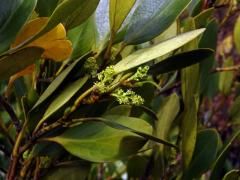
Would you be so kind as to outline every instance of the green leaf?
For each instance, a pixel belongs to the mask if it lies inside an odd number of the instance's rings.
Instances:
[[[212,180],[218,180],[225,161],[228,153],[233,142],[235,140],[240,136],[240,130],[239,130],[235,132],[230,139],[226,142],[218,153],[217,157],[214,162],[212,168],[212,172],[210,178]]]
[[[59,1],[60,0],[38,0],[36,8],[36,12],[38,13],[40,17],[47,17],[51,16],[51,15],[56,7]]]
[[[161,139],[167,140],[168,138],[170,128],[180,109],[180,100],[177,94],[173,93],[173,94],[165,99],[163,103],[160,107],[158,112],[157,113],[158,120],[156,123],[156,129],[157,137]],[[159,148],[160,152],[163,156],[163,152],[164,146],[160,145]]]
[[[230,171],[224,175],[223,180],[240,180],[240,170],[232,170]]]
[[[41,179],[46,180],[54,180],[52,179],[61,180],[67,180],[65,179],[72,180],[83,180],[87,179],[89,171],[90,171],[90,167],[88,164],[84,164],[67,162],[65,164],[58,166],[54,168],[51,168],[47,174]]]
[[[207,9],[201,12],[201,13],[194,17],[194,21],[195,21],[196,28],[200,28],[205,27],[208,22],[209,19],[212,18],[213,14],[215,9],[214,8],[211,8]]]
[[[143,156],[134,156],[128,160],[127,163],[127,168],[128,178],[131,179],[139,179],[139,178],[144,176],[147,166],[149,161],[147,157]]]
[[[30,16],[35,7],[37,0],[24,0],[12,2],[10,1],[6,2],[6,0],[1,0],[0,3],[0,16],[2,15],[5,16],[4,20],[0,17],[0,22],[1,21],[5,22],[1,25],[0,30],[0,54],[8,49],[25,23]],[[8,4],[10,3],[14,3],[12,5]]]
[[[237,50],[240,54],[240,15],[237,19],[237,20],[234,27],[234,42]]]
[[[120,159],[125,158],[138,152],[146,142],[146,140],[140,136],[128,131],[121,130],[120,125],[118,129],[111,127],[107,126],[103,122],[99,121],[95,122],[91,121],[93,122],[84,123],[66,130],[62,135],[52,138],[48,138],[48,140],[56,142],[60,144],[68,151],[72,154],[83,159],[96,162],[114,161]],[[107,119],[111,119],[111,121],[107,120],[106,121],[116,123],[127,126],[146,133],[151,133],[152,129],[150,125],[143,120],[136,118],[129,117],[123,116],[106,116]]]
[[[153,46],[139,50],[123,59],[118,63],[114,66],[115,72],[118,73],[125,71],[143,64],[148,62],[154,59],[162,56],[165,55],[170,52],[177,49],[187,43],[194,39],[198,36],[203,33],[205,29],[197,29],[199,30],[194,30],[180,35]]]
[[[199,177],[209,169],[213,163],[216,157],[218,150],[218,146],[220,138],[219,135],[215,129],[207,129],[198,132],[197,137],[195,149],[192,160],[186,174],[185,179],[191,180]]]
[[[39,122],[38,125],[42,124],[45,120],[46,120],[57,111],[67,103],[81,88],[86,82],[87,82],[88,78],[87,76],[84,77],[79,79],[74,82],[73,82],[63,89],[59,94],[51,103],[48,107],[45,113],[42,118]]]
[[[150,40],[162,33],[170,26],[187,6],[189,4],[190,0],[180,0],[182,1],[174,0],[144,0],[141,4],[135,11],[130,21],[124,42],[127,44],[139,44]]]
[[[36,60],[40,57],[44,50],[40,48],[35,47],[31,47],[29,48],[25,48],[19,51],[8,56],[6,56],[0,59],[0,81],[9,79],[11,76],[20,71],[24,69],[29,66],[29,65],[34,64],[35,60]]]
[[[166,73],[172,71],[181,69],[186,67],[200,62],[207,59],[208,58],[213,55],[213,51],[210,49],[197,49],[195,50],[194,50],[178,54],[170,57],[152,66],[149,71],[150,74],[154,74],[154,75]]]
[[[74,70],[79,69],[83,65],[84,61],[85,58],[89,57],[89,54],[86,55],[80,58],[74,62],[69,66],[60,74],[56,77],[56,78],[48,87],[40,97],[33,107],[32,110],[37,108],[39,106],[53,94],[66,79],[69,78],[69,77]]]
[[[66,29],[70,29],[75,27],[83,23],[86,19],[92,15],[96,8],[99,2],[99,0],[66,0],[59,4],[51,16],[49,21],[42,31],[38,33],[38,37],[43,34],[44,34],[53,28],[60,23],[66,24],[65,25]]]
[[[127,16],[134,4],[135,4],[136,0],[127,0],[129,1],[123,0],[110,0],[109,11],[110,26],[112,34],[115,34],[120,28],[123,22]]]
[[[130,116],[131,111],[132,107],[131,105],[120,105],[116,106],[108,110],[104,113],[104,116],[107,115],[105,116],[110,115],[119,115],[126,116]]]
[[[96,25],[94,16],[91,16],[88,20],[81,25],[77,27],[70,30],[67,35],[69,40],[72,42],[73,50],[73,51],[70,58],[72,60],[74,60],[82,56],[93,49],[96,45],[97,37],[98,37]]]

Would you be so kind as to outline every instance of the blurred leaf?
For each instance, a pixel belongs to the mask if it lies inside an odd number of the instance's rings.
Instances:
[[[240,106],[240,96],[238,96],[234,101],[232,105],[229,110],[229,114],[231,119],[231,122],[234,124],[240,124],[240,110],[239,112]]]
[[[233,81],[234,79],[234,75],[233,73],[235,72],[229,71],[223,71],[225,72],[220,72],[219,86],[219,90],[225,94],[227,95],[231,90]],[[226,67],[233,66],[233,61],[231,57],[228,57],[230,58],[224,60],[223,67]]]
[[[240,53],[240,15],[237,19],[236,24],[235,22],[234,33],[234,42],[238,52]]]
[[[94,16],[91,16],[88,20],[81,25],[77,27],[70,30],[67,35],[69,39],[72,43],[73,45],[73,51],[70,59],[73,60],[74,60],[82,56],[93,49],[96,45],[97,37],[98,37],[95,20]]]
[[[39,17],[47,17],[51,16],[51,15],[56,7],[59,1],[60,0],[38,0],[36,8],[36,11],[39,15]]]
[[[85,180],[88,176],[89,171],[90,171],[90,165],[80,164],[81,163],[73,165],[69,164],[63,165],[53,168],[51,168],[47,174],[41,179],[46,180],[55,180],[53,179],[60,180],[67,180],[65,179],[72,180]]]
[[[187,173],[185,179],[191,180],[199,177],[209,169],[213,163],[216,157],[218,149],[219,139],[220,139],[219,135],[215,129],[207,129],[198,132],[197,137],[196,144],[192,160],[187,171]]]
[[[18,34],[22,27],[30,16],[35,7],[37,0],[23,0],[19,1],[15,0],[13,3],[13,0],[9,1],[10,0],[1,0],[0,3],[0,18],[1,22],[0,33],[0,54],[5,51],[10,47],[10,45],[15,38],[17,34]],[[8,3],[12,3],[11,5]],[[3,20],[2,18],[3,15]]]
[[[206,27],[207,24],[210,18],[213,18],[213,14],[215,9],[214,8],[211,8],[207,9],[201,12],[201,13],[194,17],[194,21],[195,21],[196,28],[201,28]]]
[[[191,16],[193,17],[197,15],[201,12],[202,8],[202,0],[192,0],[190,4],[188,9],[189,9]]]
[[[194,30],[180,35],[153,46],[143,49],[137,51],[124,58],[118,63],[114,66],[116,73],[119,73],[125,71],[143,64],[148,62],[158,57],[160,57],[182,46],[195,38],[204,32],[204,29],[197,29],[199,30]]]
[[[63,106],[79,91],[83,85],[87,82],[88,78],[87,76],[84,77],[79,79],[74,82],[71,83],[62,90],[54,100],[53,99],[51,103],[48,107],[42,118],[39,122],[38,125],[40,125],[47,119],[57,111]]]
[[[129,179],[134,178],[134,179],[137,178],[142,178],[140,177],[144,176],[148,163],[148,161],[149,161],[147,157],[141,156],[134,156],[128,160],[127,163],[127,169],[128,177]]]
[[[44,50],[40,48],[34,47],[28,47],[30,48],[25,48],[15,53],[8,56],[6,56],[0,59],[0,81],[9,79],[10,77],[20,71],[21,71],[26,68],[30,65],[34,63],[40,57]]]
[[[224,175],[223,180],[240,180],[240,170],[232,170],[230,171]]]
[[[110,26],[112,34],[113,35],[119,30],[123,22],[127,16],[134,4],[135,4],[136,0],[127,0],[129,1],[123,0],[110,0],[109,10]]]
[[[78,157],[91,161],[95,162],[114,161],[120,159],[125,158],[130,155],[137,153],[142,147],[146,142],[146,140],[140,136],[128,131],[121,130],[121,125],[118,129],[110,127],[100,121],[96,122],[92,122],[84,123],[71,128],[67,130],[61,135],[56,137],[50,138],[48,140],[56,142],[60,144],[68,151],[72,154]],[[143,120],[136,118],[129,117],[123,116],[106,116],[108,122],[118,123],[123,125],[145,133],[151,133],[152,129],[150,125]]]
[[[180,0],[182,1],[174,0],[143,0],[140,5],[135,11],[130,21],[126,35],[124,41],[127,44],[139,44],[150,40],[157,36],[166,30],[176,19],[187,6],[189,4],[190,0]]]
[[[186,67],[200,62],[204,60],[205,60],[212,55],[213,55],[213,51],[210,49],[198,49],[178,54],[170,57],[164,60],[163,60],[156,64],[151,67],[149,71],[150,73],[156,75],[165,73],[181,69]]]
[[[223,146],[219,152],[218,151],[217,157],[214,162],[212,168],[212,170],[210,178],[212,180],[218,180],[220,176],[221,171],[223,167],[223,165],[226,159],[231,146],[234,140],[236,140],[240,135],[240,130],[239,130],[235,132],[229,140],[228,138],[228,140]]]

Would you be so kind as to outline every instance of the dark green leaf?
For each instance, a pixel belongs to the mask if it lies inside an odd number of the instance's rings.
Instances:
[[[198,131],[195,149],[193,156],[193,158],[187,171],[187,173],[185,179],[191,180],[195,178],[199,177],[210,168],[214,161],[216,157],[218,149],[219,140],[220,138],[216,130],[212,129],[207,129],[199,132]]]
[[[174,0],[144,0],[140,5],[135,11],[130,21],[124,42],[127,44],[139,44],[150,40],[157,36],[166,30],[176,19],[187,6],[189,4],[190,0],[180,0],[182,1]]]
[[[38,13],[40,17],[47,17],[51,16],[51,15],[56,7],[59,1],[60,0],[38,0],[36,8],[36,12]]]
[[[196,28],[202,28],[206,26],[208,22],[209,19],[213,17],[214,9],[215,8],[210,8],[208,9],[207,9],[201,12],[201,13],[194,17],[194,21],[195,21]]]
[[[35,60],[36,60],[40,57],[44,50],[40,48],[35,47],[31,47],[29,48],[25,48],[15,53],[8,56],[6,56],[0,59],[0,81],[5,80],[6,80],[16,73],[24,69],[29,66],[29,65],[34,64]]]
[[[240,130],[238,130],[238,131],[234,133],[230,139],[226,142],[218,153],[217,157],[213,164],[212,171],[210,179],[213,180],[218,180],[225,161],[230,148],[232,143],[233,143],[233,141],[237,139],[240,135]]]
[[[25,23],[30,16],[35,7],[37,0],[24,0],[11,2],[13,0],[6,2],[6,0],[1,0],[0,3],[0,20],[3,21],[2,17],[4,17],[4,23],[0,23],[2,24],[0,28],[0,54],[8,49]],[[8,4],[10,3],[14,3],[12,5]],[[6,9],[2,8],[6,6]],[[6,18],[7,15],[7,19],[5,19]]]
[[[174,56],[172,56],[152,66],[149,71],[151,75],[152,74],[157,75],[157,74],[161,74],[187,67],[188,66],[198,63],[204,60],[205,60],[212,55],[213,55],[213,51],[210,49],[198,49],[178,54]]]

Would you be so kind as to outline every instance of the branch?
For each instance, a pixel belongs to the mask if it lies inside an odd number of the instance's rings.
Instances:
[[[230,71],[239,71],[240,69],[240,65],[235,65],[237,66],[222,67],[219,67],[215,69],[212,70],[211,73],[221,72]]]
[[[11,118],[12,121],[18,133],[20,132],[21,128],[21,124],[14,111],[9,103],[0,95],[0,105],[4,108]]]

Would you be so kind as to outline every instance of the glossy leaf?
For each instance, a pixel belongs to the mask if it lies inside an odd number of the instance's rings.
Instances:
[[[77,126],[71,128],[66,131],[61,135],[53,138],[49,138],[48,140],[56,142],[60,144],[68,151],[72,154],[76,156],[90,161],[97,162],[114,161],[120,159],[125,158],[130,155],[137,153],[142,147],[146,143],[146,139],[131,132],[126,131],[107,126],[100,121],[98,122],[90,122],[81,124]],[[135,118],[120,116],[107,116],[106,118],[111,120],[115,125],[115,122],[135,129],[147,133],[151,133],[152,130],[150,125],[143,120]]]
[[[0,59],[0,81],[5,80],[6,80],[18,72],[23,70],[33,63],[39,58],[40,58],[44,50],[40,48],[35,47],[31,47],[29,48],[25,48],[15,53],[8,56],[6,56]]]
[[[0,30],[0,54],[8,49],[15,38],[17,34],[18,34],[22,27],[30,16],[35,7],[37,0],[28,0],[16,1],[14,2],[10,1],[6,2],[6,0],[1,0],[0,3],[0,15],[3,14],[7,15],[8,13],[7,19],[4,20],[5,23],[1,25]],[[11,5],[7,4],[9,3],[14,3]],[[10,10],[11,8],[11,13],[9,12]],[[6,7],[6,9],[3,8]],[[4,11],[6,10],[7,12]]]
[[[237,19],[236,24],[235,22],[234,33],[234,42],[237,50],[240,54],[240,15]]]
[[[218,142],[220,138],[216,130],[212,129],[207,129],[199,132],[198,131],[195,149],[193,156],[193,158],[187,171],[187,173],[185,179],[191,180],[199,177],[209,169],[213,163],[216,157],[218,150],[218,146],[219,142]]]
[[[38,0],[36,8],[36,12],[38,13],[40,17],[47,17],[51,16],[51,15],[56,7],[59,1],[60,0]]]
[[[71,83],[60,92],[58,96],[54,99],[48,107],[45,113],[42,118],[39,122],[39,124],[41,124],[52,115],[68,102],[80,89],[87,81],[88,77],[86,76],[76,81]]]
[[[123,22],[127,16],[134,4],[135,4],[136,0],[127,0],[129,1],[123,0],[110,0],[109,3],[110,3],[109,8],[110,27],[111,29],[112,34],[115,34],[120,28]]]
[[[170,57],[152,66],[149,71],[150,74],[155,74],[153,75],[161,74],[181,69],[186,67],[200,62],[204,60],[205,60],[212,55],[213,55],[213,51],[210,49],[198,49],[178,54]]]
[[[230,171],[224,175],[223,180],[239,180],[240,178],[240,170],[232,170]]]
[[[127,44],[139,44],[150,40],[157,36],[166,30],[176,19],[187,6],[189,4],[190,0],[180,0],[182,1],[174,0],[144,0],[140,5],[135,11],[130,21],[126,35],[124,41]]]
[[[226,142],[218,153],[217,157],[214,162],[212,168],[212,170],[210,178],[212,180],[218,180],[220,176],[221,171],[223,167],[223,165],[227,157],[227,155],[230,149],[231,145],[235,139],[236,140],[239,136],[240,138],[240,130],[239,130],[235,132],[230,139]]]
[[[114,66],[115,72],[118,73],[125,71],[143,64],[148,62],[154,59],[162,56],[182,46],[195,38],[204,32],[204,29],[200,29],[192,31],[191,31],[180,35],[153,46],[143,49],[137,51],[124,58],[118,63]]]

